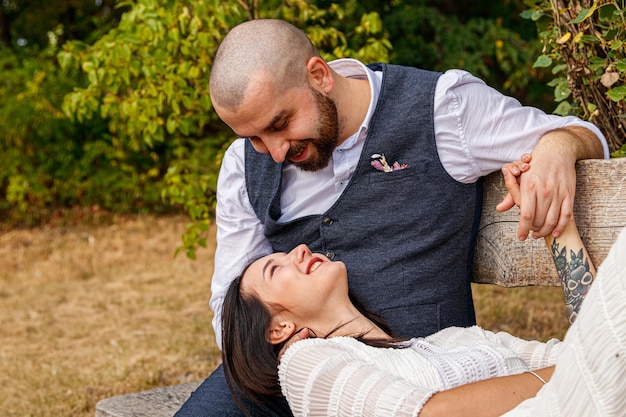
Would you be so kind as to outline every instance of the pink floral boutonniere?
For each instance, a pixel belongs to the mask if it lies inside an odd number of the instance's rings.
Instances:
[[[371,160],[371,165],[376,169],[380,171],[386,172],[390,172],[407,168],[409,166],[406,164],[401,164],[396,161],[390,166],[387,161],[384,154],[376,154],[371,155],[372,162]]]

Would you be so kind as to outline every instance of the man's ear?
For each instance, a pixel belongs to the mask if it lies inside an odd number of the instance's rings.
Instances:
[[[310,85],[317,90],[329,94],[332,90],[334,86],[334,79],[330,68],[324,60],[320,57],[314,56],[309,59],[307,63],[307,71]]]
[[[296,326],[294,322],[287,320],[279,318],[274,318],[270,324],[269,335],[269,340],[271,344],[275,345],[280,343],[290,338],[294,334],[296,330]]]

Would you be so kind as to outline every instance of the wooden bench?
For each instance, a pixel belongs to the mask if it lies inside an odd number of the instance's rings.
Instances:
[[[516,239],[519,210],[515,208],[505,213],[496,212],[495,207],[507,193],[500,173],[496,172],[485,178],[482,215],[476,246],[472,278],[474,282],[495,284],[507,287],[538,285],[556,286],[560,285],[554,266],[543,239],[520,241]],[[575,206],[575,217],[582,237],[594,263],[600,265],[622,228],[626,226],[626,158],[621,159],[580,161],[577,165],[577,190]],[[200,382],[194,382],[109,398],[100,401],[96,407],[96,417],[172,417]]]

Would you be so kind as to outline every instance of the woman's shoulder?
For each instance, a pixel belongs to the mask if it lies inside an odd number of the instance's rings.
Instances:
[[[452,326],[441,330],[422,339],[432,343],[454,343],[456,342],[465,343],[469,341],[479,341],[487,339],[489,332],[478,326],[462,327],[456,327]]]
[[[332,338],[311,338],[297,341],[289,345],[280,359],[278,369],[280,378],[284,379],[287,374],[296,375],[306,374],[313,369],[321,366],[323,368],[337,362],[348,362],[372,355],[367,353],[370,347],[359,341],[350,337],[337,336]]]
[[[319,350],[333,350],[338,352],[343,351],[366,351],[372,349],[376,349],[352,337],[344,336],[335,336],[337,337],[325,338],[311,338],[300,340],[291,344],[285,351],[284,356],[287,356],[290,352],[293,356],[294,353],[302,351]]]
[[[379,356],[385,352],[394,351],[399,349],[375,347],[369,345],[353,337],[345,336],[337,336],[329,338],[311,338],[298,341],[290,345],[286,350],[281,359],[281,363],[288,362],[296,356],[300,361],[304,356],[312,361],[315,360],[335,358],[348,356],[354,358],[358,358],[362,360],[369,361],[373,358]]]

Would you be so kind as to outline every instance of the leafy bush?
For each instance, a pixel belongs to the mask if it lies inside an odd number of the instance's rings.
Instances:
[[[483,79],[489,84],[509,94],[519,93],[520,96],[527,96],[529,84],[535,83],[532,88],[542,93],[544,89],[536,78],[538,70],[532,71],[529,63],[537,53],[539,44],[531,24],[515,17],[518,12],[516,2],[474,2],[470,8],[465,4],[451,5],[449,1],[447,7],[438,2],[422,0],[406,0],[391,8],[383,17],[385,29],[389,31],[394,47],[391,57],[392,62],[401,64],[442,71],[452,68],[464,69]],[[533,103],[543,105],[540,98]],[[527,101],[529,97],[523,97]]]
[[[0,172],[0,214],[5,224],[35,224],[46,217],[51,210],[61,207],[97,205],[104,209],[116,211],[136,211],[148,207],[153,211],[165,210],[155,180],[155,169],[160,169],[158,153],[121,152],[99,116],[86,123],[74,123],[63,114],[61,107],[64,98],[80,80],[80,76],[61,72],[54,58],[54,47],[40,54],[24,52],[19,55],[8,49],[1,50],[0,65],[3,75],[0,80],[0,163],[3,168]]]
[[[559,115],[575,114],[592,121],[601,128],[607,137],[613,156],[624,156],[626,152],[625,144],[626,114],[626,86],[624,82],[626,74],[626,46],[625,42],[626,26],[624,1],[606,0],[587,0],[566,2],[562,0],[530,0],[531,8],[524,13],[524,17],[535,21],[539,30],[539,35],[544,45],[543,52],[534,63],[534,67],[550,67],[556,77],[550,84],[554,89],[555,100],[560,103],[556,111]]]
[[[367,61],[386,60],[389,43],[382,31],[381,21],[376,13],[353,16],[357,1],[350,1],[321,10],[305,1],[267,1],[257,9],[252,6],[258,2],[238,2],[171,0],[138,0],[121,2],[121,6],[128,7],[119,24],[91,46],[77,41],[67,43],[58,55],[59,62],[67,71],[81,69],[86,76],[89,84],[67,95],[63,107],[65,114],[81,123],[101,118],[107,122],[113,149],[122,154],[156,155],[163,171],[155,172],[155,178],[165,178],[161,196],[169,203],[183,207],[193,221],[183,239],[182,249],[193,258],[196,246],[206,246],[206,234],[213,211],[217,175],[224,150],[234,138],[232,132],[220,121],[212,110],[208,92],[208,79],[213,56],[222,38],[231,27],[251,17],[275,17],[282,18],[306,29],[312,40],[321,47],[325,58],[351,56]],[[349,22],[350,36],[339,30],[340,23]]]

